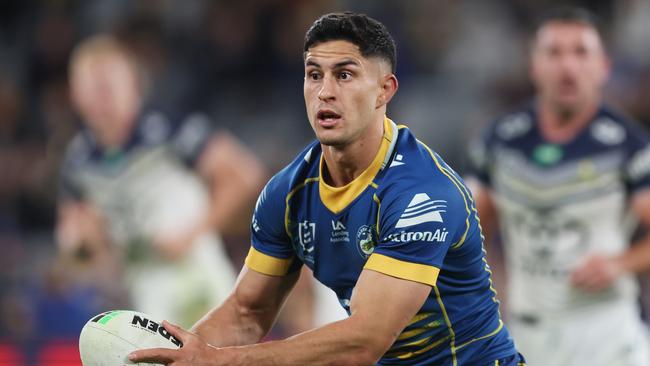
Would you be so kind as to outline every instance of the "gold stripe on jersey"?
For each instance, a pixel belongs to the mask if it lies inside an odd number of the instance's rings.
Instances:
[[[466,196],[467,192],[462,188],[463,184],[450,172],[442,166],[431,149],[425,144],[418,140],[419,143],[426,148],[434,162],[436,166],[456,187],[459,191],[462,197],[464,202],[467,215],[466,217],[465,224],[466,225],[465,230],[463,234],[457,243],[452,243],[450,247],[453,249],[456,249],[461,246],[464,242],[468,233],[470,225],[469,221],[471,214],[470,209],[470,205],[468,205],[468,200],[469,196]]]
[[[296,192],[304,187],[309,183],[318,182],[320,178],[315,177],[313,178],[308,178],[302,183],[293,188],[287,195],[285,199],[285,218],[284,220],[285,230],[289,238],[292,238],[290,227],[290,207],[289,202],[292,197]]]
[[[476,341],[482,340],[491,337],[495,335],[501,331],[504,325],[503,321],[499,318],[499,324],[497,328],[495,330],[488,334],[480,337],[475,338],[467,342],[460,345],[455,348],[458,350]]]
[[[411,320],[407,326],[410,326],[422,320],[432,316],[435,313],[430,312],[427,312],[423,313],[419,313],[414,316]]]
[[[415,337],[427,331],[428,330],[439,327],[443,323],[439,320],[435,320],[433,321],[423,325],[422,327],[403,332],[398,336],[397,340],[399,341],[404,340]]]
[[[274,276],[281,276],[286,275],[294,258],[282,259],[273,257],[258,251],[252,246],[251,247],[245,260],[245,264],[254,271],[264,274]]]
[[[319,183],[319,192],[321,200],[328,209],[335,214],[340,212],[344,209],[366,189],[368,185],[372,184],[375,177],[380,170],[393,138],[397,138],[397,136],[393,136],[391,122],[386,116],[384,119],[384,133],[379,150],[372,162],[360,175],[351,182],[342,187],[335,187],[328,185],[322,178]],[[321,153],[319,172],[319,176],[323,176],[324,159]]]
[[[432,266],[403,261],[380,254],[376,253],[370,254],[370,256],[363,269],[368,269],[395,277],[425,284],[432,286],[435,286],[440,269]]]
[[[450,337],[449,335],[450,341],[450,350],[452,358],[452,366],[457,366],[457,361],[455,341],[455,333],[454,331],[443,301],[439,290],[437,286],[434,286],[433,288],[435,292],[437,301],[443,314],[444,319],[449,331]]]
[[[450,335],[447,335],[440,339],[432,341],[432,336],[425,332],[439,327],[443,325],[443,320],[433,318],[436,314],[428,312],[417,314],[409,323],[408,328],[419,322],[429,320],[424,324],[417,328],[412,329],[403,332],[397,337],[396,342],[386,354],[387,357],[403,359],[411,358],[427,351],[450,340]],[[433,342],[422,348],[413,350],[413,348],[428,342]]]
[[[389,357],[403,359],[407,359],[419,355],[428,351],[435,347],[436,347],[448,341],[451,336],[448,335],[427,345],[427,346],[422,348],[415,351],[404,352],[396,351],[391,350],[385,354],[385,357]],[[431,337],[423,339],[423,341],[430,341]]]
[[[381,202],[377,195],[375,194],[373,194],[373,199],[377,204],[377,209],[376,226],[375,228],[378,236],[380,233],[380,216],[381,206]]]

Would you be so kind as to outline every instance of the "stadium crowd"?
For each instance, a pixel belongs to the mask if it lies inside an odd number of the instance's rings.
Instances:
[[[527,47],[533,19],[550,5],[568,1],[514,0],[459,1],[323,0],[201,0],[33,1],[2,2],[0,8],[0,249],[0,365],[45,364],[58,357],[64,362],[76,349],[74,343],[83,323],[92,315],[107,309],[128,307],[121,284],[102,275],[104,269],[56,261],[55,229],[60,168],[66,146],[81,124],[69,98],[68,69],[70,53],[81,40],[99,32],[110,32],[125,40],[145,64],[151,104],[184,112],[201,109],[220,127],[230,129],[274,173],[313,138],[304,114],[301,57],[304,29],[322,13],[348,9],[369,14],[387,24],[397,41],[401,90],[388,111],[396,121],[406,120],[419,137],[463,173],[468,140],[488,121],[525,103],[532,93],[527,76]],[[650,104],[646,100],[650,86],[650,3],[643,0],[569,1],[589,8],[602,18],[608,50],[614,60],[612,75],[605,92],[606,100],[650,129]],[[249,245],[247,235],[225,237],[226,247],[235,268],[240,268]],[[642,302],[650,312],[650,286],[646,285]],[[280,323],[276,335],[284,334]]]

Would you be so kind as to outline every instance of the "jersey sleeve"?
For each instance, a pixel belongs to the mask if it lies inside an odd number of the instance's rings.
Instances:
[[[269,275],[278,276],[285,275],[300,268],[301,262],[295,257],[291,241],[285,229],[285,212],[286,204],[285,200],[286,194],[282,189],[280,177],[276,175],[266,186],[258,198],[253,216],[251,228],[251,247],[245,262],[248,267],[258,272]]]
[[[626,145],[628,148],[628,158],[625,170],[625,180],[629,190],[633,192],[644,189],[650,188],[650,138],[643,132],[633,134]]]
[[[79,201],[83,200],[83,195],[81,187],[77,184],[71,171],[69,168],[63,167],[59,175],[58,188],[58,199],[60,202],[71,201]]]
[[[72,201],[82,201],[84,198],[83,189],[77,178],[78,172],[77,166],[81,163],[88,154],[88,150],[81,136],[77,135],[70,143],[66,150],[59,170],[58,181],[58,187],[57,198],[59,202]]]
[[[457,176],[450,172],[446,184],[429,184],[401,191],[395,186],[391,195],[386,195],[384,202],[380,202],[379,227],[379,242],[366,264],[365,268],[395,277],[422,283],[434,286],[448,250],[454,245],[461,244],[469,228],[470,203],[461,191],[464,187]]]
[[[467,156],[468,158],[467,171],[468,175],[476,179],[488,187],[491,184],[489,171],[490,161],[490,145],[492,128],[488,128],[481,133],[477,133],[471,138],[467,148],[468,152]]]
[[[210,140],[213,136],[214,132],[214,127],[207,115],[200,113],[194,113],[186,117],[175,127],[173,132],[170,137],[171,146],[176,154],[189,166],[194,166]]]

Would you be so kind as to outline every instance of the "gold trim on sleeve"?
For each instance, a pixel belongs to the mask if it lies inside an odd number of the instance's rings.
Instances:
[[[395,277],[413,281],[433,286],[435,286],[440,269],[432,266],[404,261],[393,258],[380,254],[374,253],[369,258],[364,267],[364,269],[369,269]]]
[[[245,260],[245,264],[252,269],[263,274],[274,276],[282,276],[286,275],[292,262],[293,258],[284,259],[273,257],[258,251],[252,246],[251,247]]]

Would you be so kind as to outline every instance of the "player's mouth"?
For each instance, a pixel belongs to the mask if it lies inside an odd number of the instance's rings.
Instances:
[[[341,115],[334,112],[334,111],[327,109],[323,109],[318,111],[317,116],[317,120],[319,125],[323,127],[333,127],[336,123],[340,121]]]
[[[561,79],[558,85],[558,87],[559,91],[563,94],[574,94],[578,89],[578,84],[575,78],[566,77]]]

